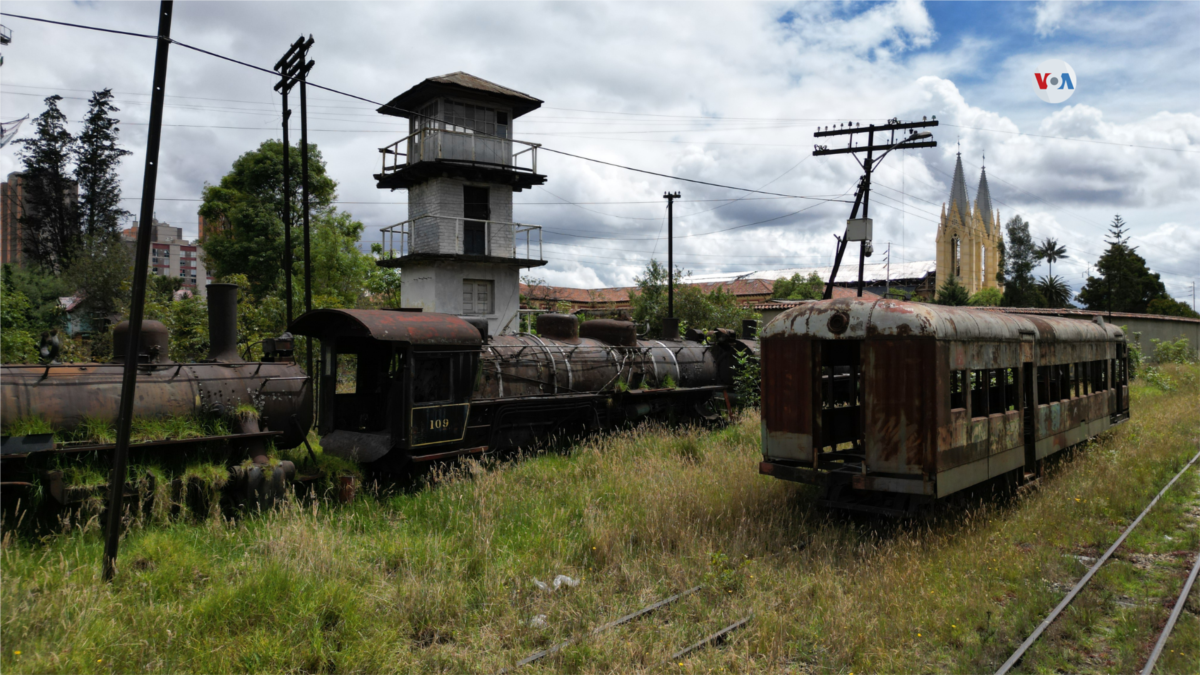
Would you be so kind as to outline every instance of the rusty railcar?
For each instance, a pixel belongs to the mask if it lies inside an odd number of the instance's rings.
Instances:
[[[1128,359],[1125,336],[1118,327],[1097,321],[991,313],[971,309],[887,300],[838,299],[808,303],[779,314],[762,331],[762,422],[763,456],[759,472],[782,479],[820,484],[824,504],[877,510],[880,500],[862,499],[878,492],[897,496],[884,510],[910,507],[1007,474],[1019,479],[1037,471],[1043,459],[1128,419]]]
[[[399,469],[409,464],[525,446],[554,436],[597,430],[656,414],[685,418],[713,417],[729,404],[735,353],[745,350],[757,351],[757,344],[730,331],[695,332],[677,340],[639,340],[630,321],[592,320],[580,325],[574,316],[540,315],[536,334],[488,336],[486,323],[450,315],[396,310],[328,310],[312,310],[292,323],[292,332],[321,340],[318,427],[324,450],[351,460],[385,469]]]

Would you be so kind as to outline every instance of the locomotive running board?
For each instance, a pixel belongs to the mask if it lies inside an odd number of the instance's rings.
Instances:
[[[460,456],[474,454],[481,454],[487,451],[488,446],[480,446],[478,447],[461,449],[438,453],[414,456],[409,457],[412,462],[424,462],[455,458]]]

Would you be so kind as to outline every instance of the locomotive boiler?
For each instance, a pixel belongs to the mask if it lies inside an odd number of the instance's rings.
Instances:
[[[730,404],[736,353],[757,350],[757,343],[728,330],[690,331],[683,339],[640,340],[632,322],[600,319],[579,323],[576,317],[558,314],[539,315],[536,334],[489,336],[486,321],[441,314],[401,310],[322,309],[306,313],[291,324],[291,332],[320,339],[318,427],[325,451],[358,462],[392,470],[414,463],[521,447],[558,435],[587,432],[654,415],[696,419],[715,417]]]
[[[209,355],[200,362],[178,363],[169,359],[169,332],[159,321],[145,320],[139,342],[134,417],[145,419],[184,416],[223,416],[233,424],[230,435],[158,439],[133,444],[133,448],[156,448],[167,451],[214,442],[228,443],[254,464],[266,464],[266,443],[270,441],[283,448],[300,445],[312,423],[312,392],[308,378],[291,357],[290,336],[267,341],[268,360],[247,363],[237,351],[237,286],[230,284],[208,285]],[[5,484],[13,483],[11,471],[32,454],[44,452],[75,453],[110,450],[114,446],[93,440],[56,440],[51,433],[15,435],[9,432],[19,420],[33,418],[56,430],[69,431],[94,420],[109,424],[117,418],[128,331],[124,322],[113,330],[114,360],[108,363],[46,364],[9,364],[0,366],[0,418],[5,432],[0,452],[6,471]],[[291,463],[283,462],[284,474],[295,473]]]

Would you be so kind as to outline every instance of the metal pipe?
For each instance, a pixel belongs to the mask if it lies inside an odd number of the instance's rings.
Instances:
[[[154,69],[151,107],[141,205],[141,222],[137,236],[129,326],[129,337],[126,348],[116,433],[116,444],[110,476],[102,577],[107,580],[113,579],[123,516],[123,497],[138,365],[137,353],[140,342],[150,250],[165,91],[173,0],[162,0],[159,13],[159,26]]]

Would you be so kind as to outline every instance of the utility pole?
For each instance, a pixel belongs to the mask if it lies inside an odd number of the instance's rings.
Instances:
[[[156,48],[150,117],[140,212],[141,224],[137,233],[129,324],[124,360],[115,447],[113,453],[105,528],[105,543],[102,575],[107,582],[114,576],[123,516],[123,500],[138,368],[138,358],[143,318],[154,208],[159,151],[160,145],[173,4],[172,0],[162,0],[159,12],[158,40]]]
[[[284,104],[285,192],[290,189],[288,156],[290,152],[287,139],[287,121],[290,113],[287,109],[287,93],[296,83],[300,85],[301,146],[301,189],[303,237],[305,312],[312,311],[311,279],[310,218],[307,126],[306,77],[316,62],[307,59],[308,51],[315,42],[310,34],[307,39],[302,36],[291,46],[285,56],[276,64],[275,69],[281,76],[280,82],[275,85],[275,90],[281,92]],[[290,193],[285,198],[285,259],[286,263],[289,327],[292,306],[291,261],[290,214]],[[306,374],[316,383],[313,369],[312,338],[306,336]],[[314,408],[317,398],[315,394],[312,398]]]
[[[665,337],[672,340],[678,336],[678,326],[673,309],[673,280],[674,276],[673,253],[673,201],[681,197],[681,192],[664,192],[664,198],[668,200],[668,316],[667,321],[670,326]]]
[[[1193,311],[1196,311],[1196,285],[1194,281],[1192,283],[1193,309]]]
[[[285,275],[286,317],[286,324],[290,326],[293,318],[293,298],[292,265],[294,258],[291,241],[290,190],[290,160],[289,123],[291,111],[288,106],[288,94],[297,81],[296,76],[299,69],[305,65],[304,60],[312,43],[311,36],[307,44],[302,36],[293,43],[283,57],[274,65],[274,70],[280,74],[280,81],[273,88],[282,95],[283,189],[283,211],[284,243],[283,266]]]
[[[861,298],[863,290],[863,270],[866,257],[872,254],[872,222],[869,217],[869,199],[871,174],[875,167],[893,150],[932,147],[936,147],[938,142],[929,140],[933,135],[928,132],[918,132],[914,129],[938,126],[936,117],[930,121],[903,123],[894,118],[884,125],[869,125],[865,129],[850,122],[833,129],[819,127],[814,137],[849,136],[847,147],[831,149],[827,146],[815,145],[813,155],[852,154],[866,152],[865,161],[859,162],[865,173],[860,180],[850,218],[847,223],[846,233],[840,242],[833,269],[827,284],[824,299],[830,299],[838,270],[848,241],[860,241],[857,295]],[[886,143],[875,145],[875,133],[891,132],[890,140]],[[867,145],[856,145],[854,141],[855,134],[867,133]],[[897,142],[895,131],[914,130],[910,135]],[[862,219],[857,217],[860,205],[863,211]],[[873,154],[878,151],[884,152],[877,159]]]

